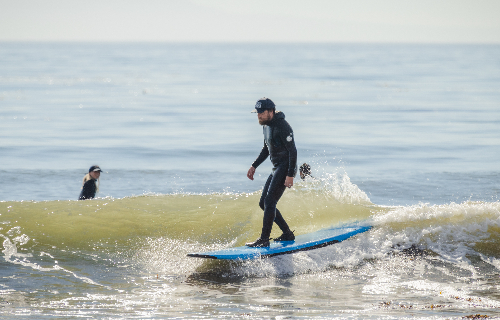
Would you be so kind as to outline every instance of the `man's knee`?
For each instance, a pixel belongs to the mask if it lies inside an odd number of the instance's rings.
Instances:
[[[259,201],[259,205],[262,210],[266,209],[265,208],[265,203],[264,199],[262,199]]]
[[[267,195],[262,203],[261,207],[264,211],[264,208],[272,206],[274,206],[274,208],[277,204],[277,200],[273,196],[269,195]]]

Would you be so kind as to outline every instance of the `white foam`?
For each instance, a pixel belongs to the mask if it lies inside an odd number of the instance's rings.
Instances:
[[[345,241],[323,248],[261,260],[247,261],[240,267],[236,267],[234,272],[243,276],[254,276],[261,277],[289,275],[320,271],[333,267],[353,268],[370,259],[387,260],[390,253],[413,247],[435,253],[435,258],[451,264],[467,273],[469,278],[477,274],[474,266],[469,259],[471,255],[480,257],[486,262],[497,268],[500,266],[500,260],[494,257],[488,257],[475,251],[474,245],[490,237],[489,228],[500,226],[500,203],[469,203],[434,206],[429,206],[425,204],[409,207],[396,207],[385,213],[376,214],[373,219],[374,228]],[[443,267],[441,271],[445,274],[460,280],[461,276],[453,273],[450,269]]]

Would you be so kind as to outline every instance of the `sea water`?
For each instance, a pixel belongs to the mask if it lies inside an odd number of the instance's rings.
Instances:
[[[458,318],[477,316],[500,317],[500,204],[498,200],[500,171],[500,45],[278,44],[208,44],[0,43],[0,233],[3,243],[0,264],[0,313],[3,318],[104,318],[108,319],[225,318]],[[187,253],[240,245],[259,236],[263,215],[257,204],[263,184],[271,170],[269,160],[258,168],[255,181],[246,179],[246,172],[263,145],[262,130],[252,112],[255,102],[263,96],[271,98],[293,127],[300,164],[307,161],[312,167],[312,178],[296,178],[294,187],[286,191],[278,206],[297,235],[340,224],[367,219],[375,228],[348,241],[320,249],[261,260],[241,262],[220,262],[186,257]],[[76,201],[84,176],[93,163],[102,167],[98,200]],[[272,236],[280,236],[275,227]]]

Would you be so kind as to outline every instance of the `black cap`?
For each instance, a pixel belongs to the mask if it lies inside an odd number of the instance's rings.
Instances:
[[[256,104],[255,106],[255,110],[251,112],[256,113],[254,112],[260,113],[264,112],[266,110],[270,110],[275,109],[275,105],[273,101],[271,99],[263,97],[264,98],[259,99]]]
[[[96,171],[100,172],[102,171],[98,165],[94,165],[89,168],[89,173],[93,171]]]

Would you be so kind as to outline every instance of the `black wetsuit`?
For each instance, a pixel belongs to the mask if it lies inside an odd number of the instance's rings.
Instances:
[[[259,204],[264,211],[263,225],[261,239],[269,239],[272,228],[273,222],[277,224],[283,232],[289,232],[289,227],[276,206],[286,188],[284,184],[287,176],[295,177],[297,169],[297,155],[292,128],[285,119],[284,113],[280,112],[276,112],[269,124],[263,126],[264,140],[264,146],[260,154],[252,165],[255,169],[269,156],[274,166],[273,170],[266,182]]]
[[[84,184],[78,200],[83,200],[90,199],[94,198],[97,190],[96,183],[95,184],[96,180],[94,179],[89,179],[91,180],[87,180]]]

